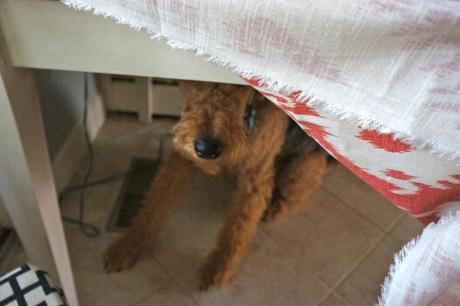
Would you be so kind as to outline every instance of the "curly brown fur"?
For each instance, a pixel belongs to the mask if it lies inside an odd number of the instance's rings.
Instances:
[[[208,174],[229,173],[237,176],[237,187],[228,218],[221,230],[217,245],[208,257],[207,261],[201,270],[201,280],[200,289],[205,290],[211,287],[219,287],[231,281],[237,272],[238,268],[250,245],[258,224],[264,215],[265,220],[278,220],[284,217],[289,210],[305,202],[309,196],[320,184],[326,168],[326,160],[324,152],[320,150],[305,135],[301,138],[311,142],[304,146],[286,135],[291,135],[288,131],[289,119],[285,114],[260,96],[254,97],[254,92],[251,88],[243,86],[186,81],[181,83],[181,88],[185,101],[181,119],[174,129],[173,145],[175,152],[160,170],[150,192],[146,196],[145,206],[139,213],[126,233],[110,246],[105,257],[105,267],[108,272],[125,270],[135,263],[137,257],[160,232],[169,214],[179,201],[177,190],[183,189],[190,177],[191,169],[194,165]],[[210,137],[218,139],[223,151],[217,158],[207,159],[198,156],[194,142],[201,137]],[[256,112],[256,125],[250,129],[243,119],[249,104]]]
[[[129,229],[117,240],[112,244],[106,252],[104,265],[107,272],[118,272],[130,268],[136,261],[138,256],[161,231],[169,215],[178,204],[180,195],[177,191],[177,186],[185,186],[192,175],[192,163],[177,153],[173,153],[164,165],[160,168],[152,185],[151,189],[144,197],[144,205],[140,210]]]
[[[327,165],[326,156],[322,151],[316,150],[308,155],[294,158],[288,162],[276,178],[276,185],[274,189],[272,202],[270,204],[264,215],[264,221],[279,221],[284,219],[290,211],[306,202],[310,195],[321,185],[323,176]]]

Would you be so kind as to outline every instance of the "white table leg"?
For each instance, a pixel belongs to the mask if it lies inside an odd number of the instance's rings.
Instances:
[[[8,66],[0,54],[0,193],[29,260],[34,264],[48,271],[52,277],[56,277],[56,271],[70,305],[78,305],[77,296],[70,261],[63,229],[47,147],[37,92],[32,71]]]

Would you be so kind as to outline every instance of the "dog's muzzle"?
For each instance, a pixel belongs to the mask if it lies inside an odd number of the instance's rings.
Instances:
[[[198,157],[205,159],[216,159],[222,152],[222,146],[220,142],[216,139],[212,138],[200,138],[195,141],[194,146],[195,151]]]

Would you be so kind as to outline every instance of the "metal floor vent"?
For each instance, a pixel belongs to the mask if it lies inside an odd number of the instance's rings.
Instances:
[[[123,184],[119,193],[118,198],[110,217],[107,227],[107,231],[117,231],[121,230],[129,225],[141,207],[144,194],[148,191],[157,172],[160,162],[156,160],[133,158],[130,165],[129,172],[130,174],[125,177]]]

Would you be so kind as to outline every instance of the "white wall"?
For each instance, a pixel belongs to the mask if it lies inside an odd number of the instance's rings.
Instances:
[[[84,73],[78,72],[41,70],[37,70],[36,75],[39,92],[42,111],[51,159],[53,159],[76,124],[82,120],[84,103]],[[90,97],[96,93],[95,81],[93,75],[89,74],[88,91]]]
[[[45,129],[50,157],[52,161],[76,125],[82,120],[84,104],[84,73],[78,72],[60,71],[40,70],[36,70],[36,77]],[[0,200],[0,225],[11,225],[2,201]],[[92,74],[88,74],[89,85],[88,92],[90,97],[94,96],[97,92],[95,79]]]

